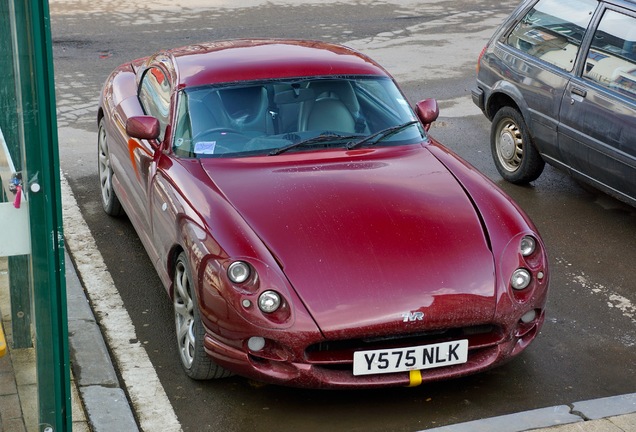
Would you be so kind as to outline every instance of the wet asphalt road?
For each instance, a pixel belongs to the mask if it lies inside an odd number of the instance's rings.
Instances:
[[[518,187],[503,183],[495,171],[488,148],[489,124],[469,102],[469,91],[474,81],[474,62],[491,27],[511,10],[516,2],[456,1],[403,2],[317,3],[293,1],[245,2],[243,8],[223,8],[231,2],[186,0],[174,6],[169,3],[138,4],[116,1],[50,1],[56,77],[61,164],[85,218],[151,360],[184,430],[198,431],[410,431],[554,405],[636,391],[636,284],[632,278],[636,252],[633,241],[636,230],[636,210],[581,186],[566,175],[549,167],[531,187]],[[404,389],[341,392],[302,390],[260,385],[237,377],[215,382],[193,382],[182,374],[174,342],[171,304],[127,218],[113,219],[103,214],[99,200],[96,155],[95,113],[100,87],[110,70],[128,60],[148,54],[157,49],[205,40],[251,36],[294,37],[325,39],[349,44],[374,57],[394,73],[412,102],[431,96],[441,101],[442,113],[431,134],[502,186],[530,214],[547,244],[552,270],[548,317],[541,335],[525,353],[505,366],[476,376]]]

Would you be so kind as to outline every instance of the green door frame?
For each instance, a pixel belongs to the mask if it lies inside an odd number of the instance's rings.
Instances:
[[[47,0],[0,0],[3,4],[0,10],[9,10],[15,49],[13,53],[19,75],[16,89],[17,109],[22,117],[24,137],[23,191],[28,197],[31,243],[31,266],[21,269],[27,276],[30,272],[32,285],[33,319],[35,326],[35,336],[40,432],[72,431],[69,354],[62,210],[53,63],[49,8]],[[5,37],[8,29],[2,28],[0,37]]]

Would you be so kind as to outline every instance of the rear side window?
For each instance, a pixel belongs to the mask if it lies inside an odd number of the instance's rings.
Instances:
[[[624,95],[636,100],[636,18],[631,17],[612,10],[608,10],[604,13],[598,28],[595,33],[591,47],[588,53],[583,75],[586,78]]]
[[[566,71],[572,71],[584,35],[598,2],[597,0],[540,0],[513,29],[506,39],[507,44],[537,58],[554,65]]]

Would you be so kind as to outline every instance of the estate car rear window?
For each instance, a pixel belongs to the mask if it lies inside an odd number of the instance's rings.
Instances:
[[[425,134],[413,111],[392,80],[384,77],[320,77],[287,80],[248,82],[237,85],[218,85],[185,89],[179,94],[174,142],[174,153],[181,157],[233,157],[270,154],[275,155],[289,151],[301,151],[313,149],[344,147],[380,132],[379,137],[364,141],[361,145],[392,145],[418,143],[425,139]],[[399,125],[395,132],[382,132]]]
[[[631,17],[612,10],[606,10],[593,39],[592,45],[589,51],[583,73],[584,77],[632,99],[636,99],[636,18]]]
[[[572,71],[582,40],[593,13],[598,3],[596,0],[541,0],[531,9],[506,38],[506,43],[532,56],[547,62],[567,71]]]

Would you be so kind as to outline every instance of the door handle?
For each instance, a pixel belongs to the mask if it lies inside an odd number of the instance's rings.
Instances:
[[[576,87],[572,87],[571,92],[571,93],[579,96],[585,98],[587,94],[587,91],[583,89]]]

